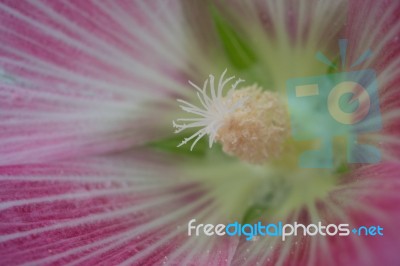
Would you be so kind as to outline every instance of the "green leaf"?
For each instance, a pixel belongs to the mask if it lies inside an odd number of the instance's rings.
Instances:
[[[246,69],[251,67],[257,61],[257,57],[248,45],[248,43],[244,40],[241,37],[233,28],[222,16],[214,5],[210,6],[211,13],[216,29],[218,35],[221,41],[225,51],[226,55],[233,66],[240,70]]]

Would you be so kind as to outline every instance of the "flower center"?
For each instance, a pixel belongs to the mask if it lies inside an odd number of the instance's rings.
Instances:
[[[220,142],[225,153],[235,156],[244,161],[256,164],[260,164],[265,163],[268,159],[277,157],[282,153],[283,144],[289,133],[289,121],[286,109],[276,93],[264,91],[256,85],[252,85],[233,92],[230,101],[230,105],[242,99],[245,99],[244,103],[238,108],[224,117],[218,130],[215,140]]]
[[[184,118],[173,121],[173,125],[176,129],[175,134],[189,128],[201,128],[195,133],[181,142],[178,147],[193,139],[192,150],[195,145],[203,136],[208,135],[210,148],[215,141],[222,144],[223,151],[228,154],[235,156],[244,161],[255,164],[264,164],[270,159],[279,157],[284,145],[283,145],[289,134],[289,120],[287,111],[285,106],[277,93],[264,91],[256,85],[245,87],[235,91],[237,85],[244,80],[239,79],[233,83],[231,88],[225,96],[223,96],[223,90],[225,85],[235,77],[224,79],[225,70],[219,80],[218,84],[215,84],[213,74],[204,82],[203,89],[191,82],[190,83],[197,91],[197,95],[201,106],[197,106],[184,100],[178,99],[181,104],[182,110],[197,116],[196,118]],[[182,124],[179,122],[190,122],[187,124]],[[209,95],[206,87],[209,85]]]

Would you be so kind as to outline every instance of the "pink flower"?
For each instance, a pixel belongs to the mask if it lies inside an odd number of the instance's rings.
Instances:
[[[304,1],[163,1],[38,1],[1,1],[0,7],[0,265],[160,265],[398,265],[400,211],[399,154],[400,135],[399,102],[400,4],[396,1]],[[296,164],[301,145],[283,131],[273,138],[280,146],[261,150],[273,154],[265,164],[251,165],[246,149],[223,148],[201,139],[191,152],[187,146],[176,147],[182,139],[193,134],[174,136],[171,121],[186,114],[177,108],[176,99],[184,99],[190,105],[197,92],[187,84],[188,80],[200,85],[210,73],[217,76],[228,67],[228,73],[246,79],[246,87],[255,84],[272,92],[266,98],[274,111],[256,110],[261,120],[269,113],[286,127],[279,99],[283,98],[287,80],[294,77],[315,76],[338,71],[323,65],[313,57],[319,49],[331,58],[338,58],[337,40],[341,38],[349,39],[346,68],[369,48],[375,53],[360,68],[373,68],[377,74],[383,130],[365,134],[366,140],[379,147],[383,157],[381,163],[353,165],[346,162],[340,145],[335,146],[339,151],[333,169],[303,169]],[[383,226],[384,236],[304,236],[300,234],[283,240],[275,237],[260,237],[248,242],[245,236],[188,236],[188,222],[194,218],[197,223],[226,224],[233,222],[263,222],[349,224],[351,229],[363,226]],[[220,122],[235,109],[221,100],[218,104],[227,108],[217,127],[209,127],[207,132],[224,145],[238,134],[245,134],[241,122],[255,114],[250,111],[229,121],[236,131]],[[214,119],[215,112],[196,111],[205,117],[200,126]],[[241,103],[263,109],[263,104],[243,101]],[[309,128],[329,128],[329,124],[313,125]],[[252,87],[248,90],[258,97],[260,92]],[[278,131],[263,130],[264,136]]]

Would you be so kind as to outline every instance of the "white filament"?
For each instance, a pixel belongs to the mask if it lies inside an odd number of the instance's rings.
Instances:
[[[199,116],[194,118],[178,119],[173,122],[173,127],[176,128],[175,133],[179,133],[184,130],[190,128],[202,128],[189,137],[185,138],[178,146],[179,147],[189,142],[190,140],[195,139],[191,146],[191,151],[198,141],[205,135],[209,135],[209,147],[211,148],[218,130],[225,117],[233,112],[243,104],[246,99],[242,99],[232,102],[232,94],[238,84],[244,81],[240,78],[233,84],[225,97],[223,97],[223,91],[226,84],[236,78],[234,76],[224,79],[227,69],[225,69],[219,80],[217,88],[215,88],[215,77],[210,74],[208,79],[205,80],[202,89],[191,81],[188,82],[197,90],[197,96],[200,102],[201,106],[196,106],[181,99],[176,100],[183,105],[180,105],[181,109],[189,113]],[[190,122],[187,124],[180,124],[177,122]],[[207,87],[209,84],[209,95],[207,92]]]

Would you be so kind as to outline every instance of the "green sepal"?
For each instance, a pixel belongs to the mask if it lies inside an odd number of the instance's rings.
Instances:
[[[187,156],[203,157],[207,154],[208,146],[206,138],[200,139],[195,146],[191,152],[190,148],[193,143],[190,142],[177,148],[177,146],[181,143],[183,139],[192,135],[190,132],[186,134],[182,134],[174,135],[168,138],[154,141],[147,144],[148,147],[154,148],[163,151],[178,154],[183,154]]]
[[[347,163],[343,163],[341,164],[335,169],[334,173],[340,175],[346,174],[346,173],[350,172],[351,169],[350,168],[348,164]]]
[[[226,20],[222,16],[214,5],[210,5],[210,10],[215,27],[219,38],[222,43],[225,53],[230,62],[235,68],[239,70],[248,69],[256,63],[257,59],[255,54],[248,45]]]
[[[328,67],[327,70],[327,74],[331,74],[339,72],[338,69],[340,64],[339,64],[341,59],[340,55],[337,55],[333,61],[333,65]]]
[[[247,210],[244,215],[242,224],[248,223],[251,223],[255,221],[260,219],[264,214],[266,211],[266,206],[261,204],[254,204],[254,205],[247,209]]]

